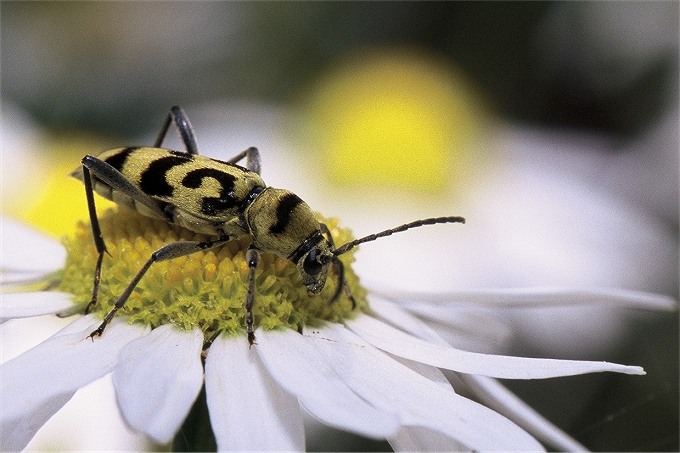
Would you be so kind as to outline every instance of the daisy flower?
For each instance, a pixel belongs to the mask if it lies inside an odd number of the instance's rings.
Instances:
[[[110,255],[105,257],[97,312],[81,315],[91,295],[95,251],[88,223],[80,222],[73,234],[64,240],[65,249],[24,226],[2,218],[2,252],[3,290],[0,317],[3,321],[54,313],[78,318],[50,338],[0,365],[0,450],[22,450],[46,421],[63,407],[80,388],[111,373],[118,406],[128,426],[162,445],[174,441],[175,448],[234,450],[304,450],[305,444],[304,411],[324,424],[375,439],[387,439],[395,450],[542,450],[544,445],[566,450],[584,449],[492,379],[537,379],[607,371],[637,375],[645,374],[641,367],[604,362],[555,360],[484,354],[453,348],[428,325],[444,303],[484,304],[613,302],[654,309],[675,307],[675,302],[667,297],[624,291],[467,292],[430,298],[368,294],[351,269],[352,253],[343,254],[347,280],[355,299],[354,303],[344,295],[334,304],[326,303],[335,290],[333,279],[319,296],[309,296],[293,263],[263,254],[257,274],[255,316],[257,343],[250,348],[246,339],[243,304],[246,291],[247,267],[244,258],[247,242],[235,240],[220,248],[152,265],[127,303],[99,338],[87,338],[150,254],[168,241],[197,240],[200,235],[123,210],[112,209],[101,215],[101,225]],[[477,397],[478,402],[459,395],[441,371],[452,370]],[[337,244],[350,240],[349,232],[332,219],[325,219]],[[412,304],[396,303],[407,298]]]

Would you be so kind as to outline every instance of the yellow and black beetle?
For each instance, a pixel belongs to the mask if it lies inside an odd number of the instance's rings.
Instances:
[[[252,242],[246,254],[249,269],[248,288],[245,304],[247,337],[251,346],[255,340],[252,309],[254,302],[255,270],[261,253],[273,253],[295,263],[308,290],[315,295],[322,290],[331,267],[338,278],[337,289],[329,302],[333,302],[343,289],[352,297],[344,280],[344,267],[338,257],[359,244],[412,228],[439,223],[465,223],[462,217],[441,217],[419,220],[351,241],[336,248],[325,225],[318,222],[309,206],[291,191],[266,186],[260,175],[260,157],[257,148],[251,147],[225,162],[199,155],[193,130],[186,113],[175,105],[170,110],[153,147],[131,147],[109,150],[97,156],[86,155],[82,160],[82,165],[71,174],[84,183],[92,229],[98,257],[95,269],[92,298],[86,309],[88,313],[96,303],[104,254],[107,250],[100,229],[93,196],[95,192],[116,203],[133,209],[145,216],[161,219],[195,232],[213,235],[216,239],[208,241],[179,241],[165,245],[154,252],[127,286],[103,321],[90,337],[100,336],[117,311],[122,308],[139,281],[154,262],[167,260],[219,246],[236,237],[250,236]],[[160,148],[172,122],[177,128],[186,151],[182,152]],[[246,168],[236,164],[246,158]]]

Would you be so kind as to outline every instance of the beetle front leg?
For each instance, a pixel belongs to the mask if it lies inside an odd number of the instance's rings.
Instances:
[[[248,283],[248,288],[245,307],[246,315],[246,325],[248,342],[252,346],[255,342],[253,313],[252,311],[254,303],[255,291],[255,271],[259,261],[259,252],[251,245],[246,254],[246,259],[249,270]]]
[[[103,239],[96,211],[91,176],[89,169],[83,164],[83,179],[85,188],[87,203],[90,220],[94,241],[98,256],[95,268],[92,297],[90,301],[86,307],[84,313],[88,314],[96,304],[98,296],[98,291],[101,279],[101,270],[104,253],[108,253]]]
[[[335,302],[343,291],[352,304],[352,311],[356,308],[357,304],[345,279],[345,269],[343,264],[337,256],[334,257],[332,262],[334,271],[338,278],[337,286],[335,291],[329,302],[331,304]],[[320,222],[320,229],[335,250],[335,244],[331,234],[330,230],[326,224]]]

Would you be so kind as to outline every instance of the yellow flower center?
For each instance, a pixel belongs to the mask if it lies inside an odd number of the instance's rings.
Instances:
[[[153,264],[141,280],[117,316],[125,316],[133,323],[145,323],[153,328],[171,322],[182,329],[200,328],[209,340],[220,334],[245,334],[245,305],[249,269],[244,258],[251,239],[244,236],[213,249]],[[340,257],[345,267],[345,279],[356,302],[356,307],[343,291],[335,302],[330,302],[338,283],[338,276],[331,271],[323,291],[315,296],[309,294],[294,263],[269,253],[262,253],[256,272],[254,314],[255,327],[267,330],[288,327],[299,331],[305,326],[318,326],[325,321],[339,322],[367,308],[366,295],[350,265],[354,258],[350,252]],[[151,219],[124,208],[112,208],[99,217],[100,227],[109,253],[104,256],[97,306],[93,310],[103,317],[113,306],[120,295],[154,251],[166,244],[182,240],[205,241],[216,238],[195,233],[159,220]],[[91,299],[94,272],[97,255],[89,224],[81,221],[77,225],[75,234],[63,239],[68,255],[58,289],[73,294],[75,302],[85,308]],[[340,228],[336,219],[318,218],[329,227],[333,239],[338,246],[352,239],[348,229]]]

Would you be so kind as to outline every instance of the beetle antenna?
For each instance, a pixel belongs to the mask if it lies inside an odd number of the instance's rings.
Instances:
[[[418,220],[393,228],[377,233],[366,236],[346,243],[333,251],[334,256],[338,256],[347,252],[356,246],[362,243],[373,241],[379,238],[389,236],[395,233],[405,231],[412,228],[416,228],[421,226],[445,223],[465,223],[465,219],[462,217],[452,216],[450,217],[441,217]]]

